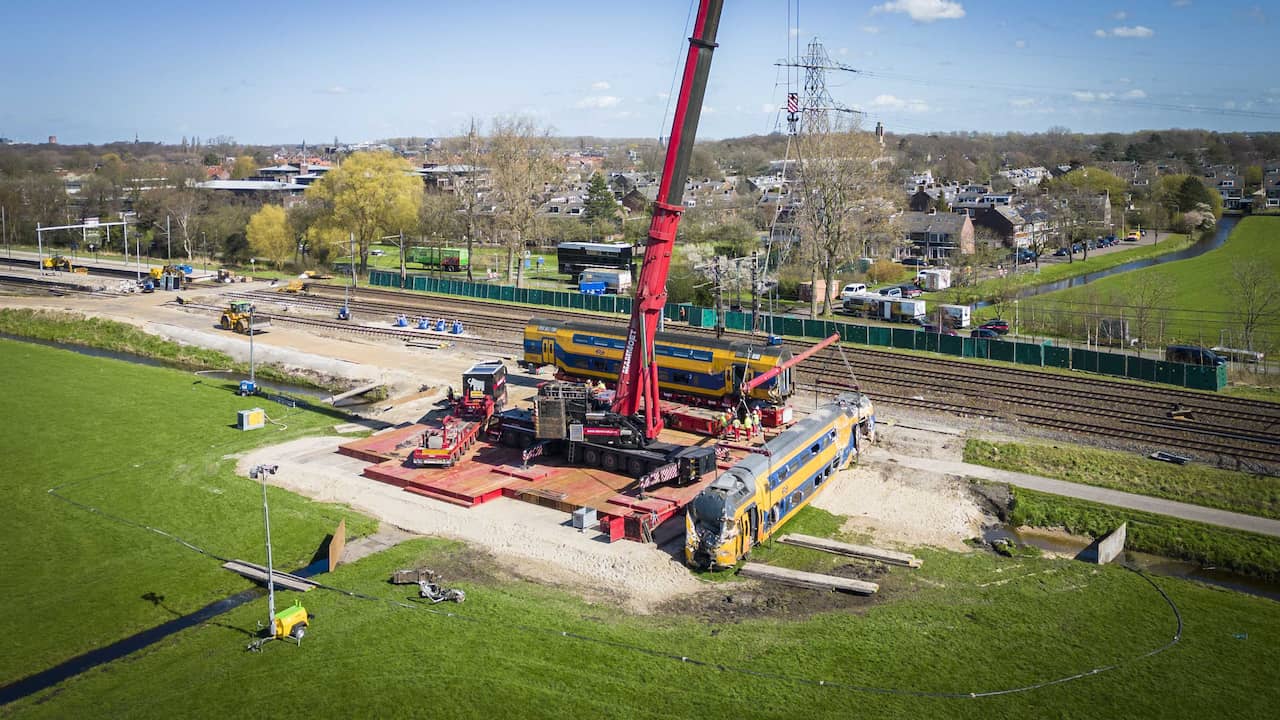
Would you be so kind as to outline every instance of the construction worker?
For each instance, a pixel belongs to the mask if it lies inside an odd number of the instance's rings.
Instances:
[[[733,431],[733,437],[735,441],[740,439],[741,434],[742,430],[742,422],[735,417],[732,423]]]
[[[752,418],[750,414],[747,414],[742,422],[744,430],[745,439],[749,440],[753,437]]]

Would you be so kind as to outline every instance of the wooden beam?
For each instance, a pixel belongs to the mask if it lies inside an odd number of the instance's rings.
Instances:
[[[738,574],[747,577],[812,589],[832,591],[838,590],[845,592],[868,595],[878,591],[878,584],[852,579],[828,575],[793,570],[755,563],[746,563],[739,569]]]
[[[267,580],[267,569],[263,566],[239,560],[224,562],[223,567],[251,580],[265,584]],[[302,592],[308,591],[316,586],[315,582],[287,573],[276,571],[272,573],[272,581],[276,587]]]
[[[358,387],[343,393],[331,396],[324,401],[332,404],[344,399],[368,392],[383,384],[379,382],[373,383]]]
[[[788,534],[779,538],[779,542],[835,554],[874,560],[890,564],[914,568],[919,568],[923,564],[920,559],[911,554],[865,546],[856,545],[800,534]]]

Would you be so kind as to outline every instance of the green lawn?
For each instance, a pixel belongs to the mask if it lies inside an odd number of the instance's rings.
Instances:
[[[239,398],[224,383],[200,380],[190,373],[81,356],[71,352],[0,339],[0,362],[5,368],[10,390],[0,397],[0,415],[7,419],[0,446],[7,470],[0,478],[0,497],[5,510],[6,540],[0,566],[7,593],[6,612],[0,614],[0,685],[175,617],[250,585],[170,539],[104,518],[112,514],[170,532],[220,555],[260,561],[263,557],[260,487],[234,474],[234,461],[223,456],[318,431],[336,422],[327,415],[266,405],[267,413],[289,425],[245,433],[232,428],[236,412],[263,402]],[[369,532],[373,523],[342,508],[311,503],[288,493],[271,491],[276,563],[288,569],[304,565],[342,516],[355,534]],[[69,499],[99,508],[102,514],[90,513],[46,492],[56,485]]]
[[[882,593],[869,599],[726,581],[696,600],[678,600],[648,615],[630,615],[609,599],[588,602],[558,587],[514,579],[484,553],[455,543],[422,539],[343,567],[322,581],[371,598],[320,590],[302,596],[315,619],[303,647],[275,643],[258,655],[243,650],[266,605],[262,599],[1,710],[2,717],[223,717],[240,714],[257,697],[282,716],[566,717],[620,718],[1079,717],[1189,717],[1210,706],[1244,717],[1266,716],[1280,698],[1280,604],[1174,579],[1155,579],[1177,605],[1186,624],[1181,642],[1163,654],[1135,659],[1170,640],[1176,625],[1168,606],[1147,581],[1129,571],[1068,561],[921,550],[923,569],[869,569]],[[12,342],[0,342],[0,357],[15,388],[37,387],[38,394],[9,393],[0,403],[12,426],[0,444],[11,469],[0,482],[10,530],[0,574],[8,581],[0,684],[201,606],[247,586],[212,559],[137,526],[156,526],[224,556],[261,559],[259,486],[233,474],[227,454],[321,429],[333,420],[302,411],[283,418],[290,430],[241,433],[228,427],[244,400],[180,371],[142,367]],[[272,518],[277,564],[301,566],[342,516],[356,534],[372,526],[358,515],[272,490]],[[400,607],[412,589],[386,584],[391,570],[422,565],[436,568],[469,596],[462,606]],[[797,568],[841,571],[868,565],[775,544],[753,558]],[[972,699],[965,694],[1023,686],[1115,664],[1120,669],[1024,693]],[[836,535],[843,518],[806,508],[791,530]],[[66,483],[62,494],[103,511],[92,513],[48,495],[47,488]],[[918,692],[958,694],[947,698],[911,695]]]
[[[932,293],[926,293],[920,297],[933,303],[954,304],[969,304],[990,298],[1001,292],[1012,292],[1023,288],[1046,284],[1103,270],[1133,261],[1162,255],[1184,249],[1192,244],[1192,240],[1185,234],[1168,233],[1162,236],[1158,243],[1119,250],[1103,254],[1093,254],[1086,260],[1078,258],[1072,262],[1044,263],[1039,267],[1039,272],[1023,271],[1008,277],[985,280],[969,287],[959,287]]]
[[[1219,344],[1219,330],[1238,331],[1238,304],[1232,272],[1234,263],[1242,263],[1265,266],[1275,275],[1280,275],[1280,217],[1244,217],[1223,246],[1195,258],[1159,265],[1101,279],[1086,286],[1068,289],[1021,301],[1021,311],[1025,319],[1030,311],[1058,309],[1078,312],[1096,302],[1104,306],[1133,305],[1132,289],[1148,282],[1157,284],[1166,294],[1156,305],[1171,309],[1165,319],[1164,342],[1183,341],[1207,345]],[[1120,316],[1121,309],[1107,310],[1106,316]]]
[[[1108,488],[1280,520],[1280,478],[1222,470],[1198,464],[1177,466],[1129,453],[1096,449],[1073,445],[1050,445],[987,441],[971,439],[965,443],[964,461],[996,468],[1039,475],[1072,482]]]

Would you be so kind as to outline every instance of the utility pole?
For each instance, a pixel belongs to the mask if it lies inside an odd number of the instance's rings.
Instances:
[[[170,264],[172,260],[171,249],[170,215],[166,214],[166,238],[167,256],[167,260]]]
[[[759,290],[758,267],[758,258],[757,251],[753,251],[751,256],[752,260],[751,271],[752,305],[751,325],[750,334],[754,336],[756,332],[757,321],[759,313]]]
[[[717,256],[715,263],[716,311],[715,330],[717,338],[721,338],[725,332],[724,318],[723,295],[722,270],[723,258]]]
[[[13,265],[12,254],[12,249],[7,232],[7,220],[4,206],[0,206],[0,235],[4,236],[5,241],[8,252],[9,264]]]

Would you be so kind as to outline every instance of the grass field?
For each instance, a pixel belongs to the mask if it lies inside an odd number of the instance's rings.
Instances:
[[[1197,257],[1103,278],[1084,286],[1046,294],[1031,300],[1022,301],[1024,316],[1029,307],[1074,310],[1086,307],[1092,298],[1101,298],[1104,305],[1132,305],[1126,299],[1133,287],[1150,282],[1164,289],[1166,295],[1157,305],[1170,309],[1165,324],[1165,342],[1182,341],[1213,345],[1219,342],[1219,330],[1238,331],[1238,310],[1232,275],[1233,264],[1244,263],[1264,266],[1280,277],[1280,217],[1245,217],[1237,225],[1224,245]],[[1273,335],[1279,334],[1273,321],[1270,329]],[[1115,310],[1110,316],[1119,316]]]
[[[243,651],[266,603],[260,600],[1,710],[0,717],[227,717],[265,703],[279,716],[594,717],[961,718],[1097,717],[1192,717],[1211,707],[1221,716],[1265,717],[1280,698],[1280,604],[1173,579],[1157,578],[1186,621],[1182,641],[1163,654],[1133,659],[1168,642],[1177,627],[1170,609],[1147,581],[1130,571],[1068,561],[921,550],[923,569],[878,569],[779,544],[759,550],[754,559],[806,569],[852,571],[881,583],[882,592],[868,599],[726,581],[696,599],[675,600],[651,615],[629,615],[608,598],[589,602],[559,588],[514,578],[485,553],[443,540],[418,540],[343,567],[321,581],[367,597],[320,590],[303,596],[315,620],[303,646],[271,644],[259,655]],[[107,513],[165,529],[222,555],[261,558],[259,486],[232,474],[228,453],[321,429],[332,420],[303,412],[284,418],[290,430],[240,433],[227,427],[243,401],[178,371],[143,367],[2,341],[0,356],[15,386],[40,388],[32,399],[15,392],[0,400],[0,410],[35,433],[6,433],[0,447],[12,470],[0,482],[10,537],[0,568],[10,595],[0,625],[7,641],[0,653],[0,684],[245,587],[212,559],[152,533],[64,503],[45,493],[54,484],[79,481],[61,492]],[[301,565],[342,515],[357,534],[371,525],[354,514],[272,490],[273,537],[278,565]],[[425,564],[468,593],[464,606],[400,607],[410,590],[385,583],[391,570]],[[1018,687],[1114,665],[1113,671],[1018,694],[973,699],[967,693]],[[844,519],[806,508],[790,529],[831,535]]]
[[[65,351],[0,339],[0,357],[11,389],[0,397],[0,416],[6,417],[6,431],[0,435],[0,454],[7,467],[0,480],[6,526],[5,552],[0,557],[0,577],[5,578],[7,612],[0,613],[0,685],[249,587],[247,583],[168,538],[110,521],[58,499],[46,491],[57,485],[72,500],[170,532],[219,554],[259,561],[263,558],[260,487],[233,474],[234,461],[223,457],[260,445],[319,431],[335,422],[332,416],[271,406],[266,411],[286,424],[248,433],[233,429],[236,411],[255,405],[219,383],[203,382],[190,373],[86,357]],[[341,508],[306,502],[294,495],[272,491],[276,562],[287,569],[304,565],[342,516],[356,534],[369,532],[373,523]]]
[[[1275,582],[1280,581],[1280,539],[1216,526],[1119,508],[1012,487],[1014,500],[1009,520],[1014,524],[1045,528],[1063,528],[1072,533],[1098,538],[1113,530],[1124,522],[1128,523],[1126,549],[1197,563]]]
[[[998,294],[1050,283],[1114,267],[1132,261],[1158,256],[1184,249],[1192,244],[1192,239],[1184,234],[1169,233],[1162,236],[1159,242],[1152,245],[1133,247],[1104,254],[1092,254],[1087,261],[1079,258],[1071,262],[1043,263],[1038,272],[1023,271],[1011,276],[986,280],[969,287],[959,287],[937,292],[922,294],[922,298],[933,303],[956,304],[970,304],[991,298]]]
[[[965,443],[964,461],[996,468],[1032,474],[1264,517],[1280,519],[1280,478],[1223,470],[1195,464],[1177,466],[1128,453],[1068,445],[1050,445],[987,441],[971,439]]]

